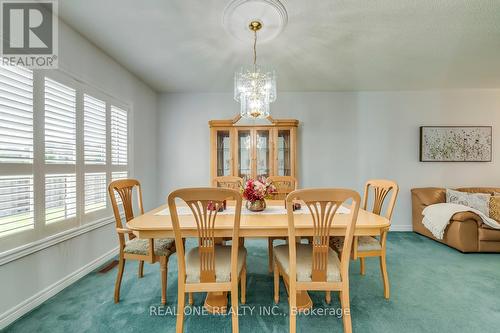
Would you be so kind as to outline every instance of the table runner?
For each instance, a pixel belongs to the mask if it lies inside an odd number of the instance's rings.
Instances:
[[[268,206],[264,211],[258,212],[254,212],[249,210],[243,205],[241,213],[243,215],[286,215],[287,211],[284,206]],[[177,206],[177,215],[192,215],[192,212],[190,208],[185,206]],[[233,215],[235,212],[235,208],[231,206],[222,212],[216,213],[219,215]],[[350,214],[350,209],[342,206],[335,212],[338,214]],[[168,208],[165,208],[155,213],[155,215],[160,216],[170,215],[170,212]],[[310,214],[309,209],[303,206],[300,210],[294,211],[294,214]]]

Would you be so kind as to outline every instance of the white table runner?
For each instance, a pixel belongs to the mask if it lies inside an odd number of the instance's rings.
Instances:
[[[286,215],[287,211],[284,206],[268,206],[264,211],[258,212],[254,212],[249,210],[243,206],[241,213],[243,215]],[[192,215],[192,212],[190,208],[185,206],[177,206],[177,215]],[[235,208],[231,206],[222,212],[216,213],[219,215],[233,215],[235,212]],[[302,206],[303,207],[299,210],[294,211],[294,214],[310,214],[309,208]],[[338,214],[350,214],[350,209],[342,206],[335,212]],[[170,212],[168,208],[159,211],[154,215],[170,215]]]

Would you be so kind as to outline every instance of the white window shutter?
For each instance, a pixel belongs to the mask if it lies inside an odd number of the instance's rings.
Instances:
[[[49,164],[76,164],[76,90],[66,86],[46,77],[45,82],[45,161]]]
[[[105,102],[85,94],[84,97],[84,158],[85,164],[97,164],[104,165],[106,162],[106,104]]]
[[[111,106],[111,149],[112,165],[128,165],[128,122],[127,111],[126,111],[114,106]]]
[[[85,185],[84,198],[85,202],[84,206],[85,214],[102,209],[106,208],[107,204],[107,195],[106,172],[100,172],[98,173],[85,173],[84,179]]]
[[[33,75],[32,71],[20,67],[8,66],[0,66],[0,163],[33,163]]]
[[[73,218],[76,216],[76,174],[52,174],[45,177],[45,215],[46,215],[45,219],[48,224]]]
[[[34,203],[33,180],[33,176],[29,175],[21,176],[0,176],[0,237],[27,230],[34,228]]]

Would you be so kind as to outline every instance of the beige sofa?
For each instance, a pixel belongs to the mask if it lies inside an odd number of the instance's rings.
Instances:
[[[446,189],[442,188],[416,188],[411,190],[412,196],[412,213],[413,231],[450,246],[462,252],[495,252],[500,253],[500,230],[493,229],[483,223],[479,216],[471,212],[456,213],[453,217],[445,232],[443,240],[436,239],[432,234],[422,223],[422,212],[425,207],[432,204],[443,203],[446,201]],[[455,190],[472,193],[500,193],[500,188],[459,188]]]

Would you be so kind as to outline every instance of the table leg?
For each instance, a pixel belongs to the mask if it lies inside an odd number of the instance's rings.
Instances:
[[[297,309],[299,312],[307,310],[311,308],[313,304],[311,299],[307,291],[297,291],[296,298],[296,305]],[[289,288],[288,283],[284,278],[283,280],[286,288],[287,294],[289,294]]]
[[[227,311],[227,305],[228,301],[227,292],[209,292],[206,297],[204,305],[205,309],[210,313],[215,314],[225,314]]]

